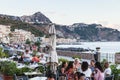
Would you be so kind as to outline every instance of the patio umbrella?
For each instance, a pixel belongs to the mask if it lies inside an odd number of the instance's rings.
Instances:
[[[54,24],[51,24],[49,29],[50,41],[50,62],[52,67],[50,68],[52,68],[51,71],[52,69],[55,73],[56,67],[57,62],[58,64],[58,58],[56,50],[56,32]]]

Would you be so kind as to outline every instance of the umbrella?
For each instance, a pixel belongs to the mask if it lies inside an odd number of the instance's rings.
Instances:
[[[55,74],[56,67],[56,63],[58,63],[58,58],[56,50],[56,32],[54,24],[53,24],[52,25],[51,24],[49,29],[50,41],[50,54],[49,52],[50,56],[50,60],[51,66],[51,71],[54,71]]]
[[[50,52],[51,62],[55,62],[58,63],[58,58],[56,50],[56,35],[55,26],[53,25],[51,25],[49,30],[50,38],[50,45],[51,47]]]

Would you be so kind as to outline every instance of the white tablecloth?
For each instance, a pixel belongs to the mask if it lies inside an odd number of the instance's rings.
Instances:
[[[37,72],[26,72],[23,74],[28,75],[41,75],[43,73]]]
[[[47,77],[35,77],[30,79],[28,80],[47,80]]]
[[[19,63],[17,67],[18,68],[28,67],[29,68],[34,69],[39,66],[38,64],[34,64],[26,65]]]

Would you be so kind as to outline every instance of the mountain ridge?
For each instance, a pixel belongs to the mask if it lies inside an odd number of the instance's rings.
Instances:
[[[64,38],[77,39],[79,41],[120,41],[120,31],[119,31],[116,29],[109,28],[105,27],[100,24],[95,24],[97,23],[91,24],[79,23],[75,23],[71,25],[62,25],[54,24],[56,29],[58,39],[59,38]],[[52,21],[50,19],[40,12],[37,12],[32,15],[17,17],[19,16],[4,15],[0,14],[0,17],[4,19],[2,19],[0,20],[0,24],[5,23],[7,24],[9,22],[10,24],[10,20],[13,20],[11,24],[14,24],[14,21],[18,21],[18,23],[14,25],[14,30],[15,28],[19,29],[23,29],[22,25],[24,24],[24,28],[24,29],[28,30],[25,26],[26,26],[26,24],[29,25],[28,28],[34,28],[34,30],[36,30],[41,33],[41,32],[45,34],[46,36],[48,29],[48,25],[52,23]],[[38,34],[34,32],[33,33],[37,34],[38,37],[40,35]],[[5,19],[7,20],[8,17],[8,21],[6,23]],[[2,20],[3,20],[5,21],[2,22]],[[17,24],[20,23],[22,24]],[[32,33],[31,29],[30,30]],[[18,27],[19,25],[19,28]]]

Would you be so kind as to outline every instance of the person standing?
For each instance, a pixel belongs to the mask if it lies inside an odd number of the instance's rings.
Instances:
[[[95,65],[95,69],[94,80],[104,80],[104,71],[100,63],[101,62],[96,62]]]
[[[104,74],[106,76],[110,76],[111,74],[111,68],[109,67],[109,63],[107,62],[106,61],[104,65],[105,69]]]
[[[89,65],[88,62],[84,61],[83,63],[82,61],[81,70],[80,72],[84,74],[85,74],[86,77],[89,78],[91,77],[92,72],[90,68],[89,69]]]
[[[100,51],[100,47],[98,47],[97,46],[96,51],[94,54],[94,58],[96,62],[99,62],[100,60],[100,55],[99,57],[100,54],[99,49]]]

